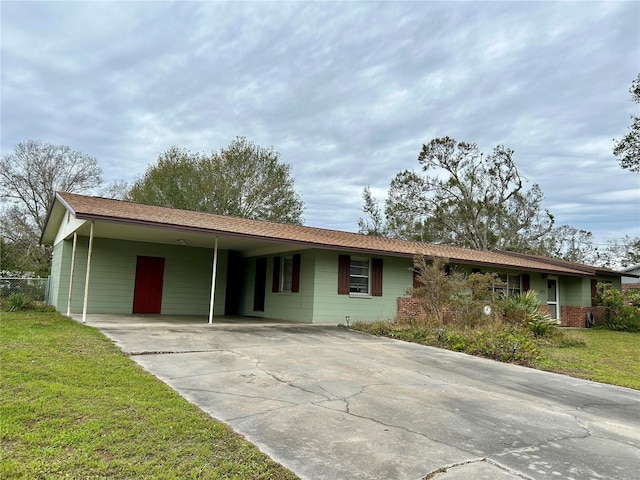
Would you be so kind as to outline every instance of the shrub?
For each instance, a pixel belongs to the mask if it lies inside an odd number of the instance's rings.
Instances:
[[[602,327],[610,330],[634,332],[640,331],[640,309],[632,305],[627,305],[625,296],[619,290],[615,289],[609,284],[598,283],[597,298],[599,303],[605,308],[604,319]]]
[[[414,267],[420,287],[411,289],[410,293],[419,300],[424,321],[433,326],[440,327],[455,325],[463,327],[471,327],[487,319],[482,314],[484,305],[490,305],[495,311],[496,295],[493,291],[493,286],[501,283],[496,274],[487,273],[485,274],[475,273],[468,275],[450,269],[447,264],[449,260],[442,258],[435,258],[432,262],[428,262],[421,256],[414,258]]]
[[[501,302],[501,306],[503,317],[508,323],[525,326],[537,337],[543,337],[551,334],[559,324],[558,320],[551,319],[549,314],[541,311],[539,298],[535,291],[528,291],[520,294],[505,296]]]
[[[474,273],[467,275],[448,268],[447,259],[437,258],[428,263],[421,255],[414,260],[414,269],[421,287],[409,290],[411,294],[419,300],[420,314],[415,318],[367,324],[354,324],[354,328],[374,334],[440,347],[506,362],[530,365],[540,356],[534,340],[536,336],[549,335],[558,324],[539,310],[540,304],[536,292],[529,292],[513,299],[502,299],[494,291],[494,286],[504,284],[494,273]],[[486,304],[493,309],[491,315],[484,315],[483,310]]]
[[[625,297],[626,302],[632,306],[639,308],[640,308],[640,289],[636,288],[632,289],[630,289],[626,291],[624,295]]]
[[[510,325],[500,320],[494,320],[468,333],[468,343],[467,353],[497,360],[504,362],[516,363],[524,365],[529,365],[538,358],[539,353],[530,331],[523,327],[514,325]]]
[[[31,297],[25,294],[21,293],[16,293],[9,296],[7,300],[7,307],[8,311],[12,312],[26,309],[30,309],[33,307],[33,303]]]

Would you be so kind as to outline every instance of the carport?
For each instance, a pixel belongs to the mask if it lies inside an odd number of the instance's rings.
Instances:
[[[41,242],[54,244],[54,263],[52,267],[52,303],[66,315],[81,314],[84,322],[90,312],[130,314],[188,314],[198,318],[206,314],[205,322],[212,323],[215,317],[238,315],[246,286],[254,280],[245,278],[253,273],[244,260],[249,257],[264,255],[272,251],[286,252],[301,247],[242,233],[230,234],[223,229],[197,228],[190,225],[193,219],[188,219],[182,224],[164,224],[162,218],[135,219],[108,212],[103,214],[93,206],[85,213],[78,209],[83,203],[70,205],[65,200],[82,200],[88,197],[60,194],[51,212]],[[151,207],[127,204],[144,209],[146,217]],[[194,217],[207,216],[196,212],[187,212]]]

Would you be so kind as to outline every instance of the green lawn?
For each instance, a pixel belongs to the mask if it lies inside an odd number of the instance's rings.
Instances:
[[[98,331],[70,320],[56,313],[31,311],[18,313],[2,313],[0,324],[0,436],[1,440],[0,479],[92,478],[295,479],[295,475],[270,459],[222,423],[215,421],[134,363]]]
[[[640,390],[640,333],[634,333],[611,331],[598,329],[564,330],[561,332],[570,340],[567,344],[575,343],[576,346],[561,347],[542,344],[541,348],[542,358],[536,366],[541,369],[565,374],[580,378],[632,388]]]

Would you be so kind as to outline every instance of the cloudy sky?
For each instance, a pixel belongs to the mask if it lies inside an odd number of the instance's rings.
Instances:
[[[487,154],[499,143],[514,149],[516,164],[528,181],[541,185],[546,205],[559,223],[593,231],[597,240],[640,234],[640,176],[621,169],[612,154],[613,139],[624,135],[638,109],[627,90],[640,71],[640,2],[169,2],[1,2],[1,146],[3,156],[27,138],[68,146],[97,158],[107,181],[133,181],[171,145],[207,153],[225,147],[238,135],[265,147],[273,146],[292,167],[297,189],[306,203],[305,224],[355,231],[362,207],[361,192],[367,184],[381,200],[395,172],[418,167],[417,158],[423,143],[443,135],[475,143]]]

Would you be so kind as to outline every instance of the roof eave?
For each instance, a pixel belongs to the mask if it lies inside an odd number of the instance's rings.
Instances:
[[[39,239],[39,245],[52,245],[54,241],[64,214],[64,210],[74,213],[72,207],[56,192],[54,201],[46,216],[45,226]],[[53,227],[53,223],[55,223],[56,227]],[[57,215],[58,218],[53,218]]]
[[[99,221],[158,228],[170,228],[177,231],[200,233],[258,240],[277,242],[285,244],[302,246],[327,250],[332,250],[374,254],[406,258],[411,258],[417,255],[423,255],[432,258],[438,255],[424,254],[418,251],[412,252],[395,252],[382,249],[348,246],[300,240],[293,240],[276,236],[256,235],[244,233],[174,224],[119,217],[78,212],[73,212],[70,206],[66,207],[74,213],[76,218],[91,221]],[[582,277],[589,277],[595,275],[578,271],[555,270],[537,267],[511,265],[493,262],[480,261],[449,257],[449,261],[460,264],[528,271],[532,271],[549,274]]]

